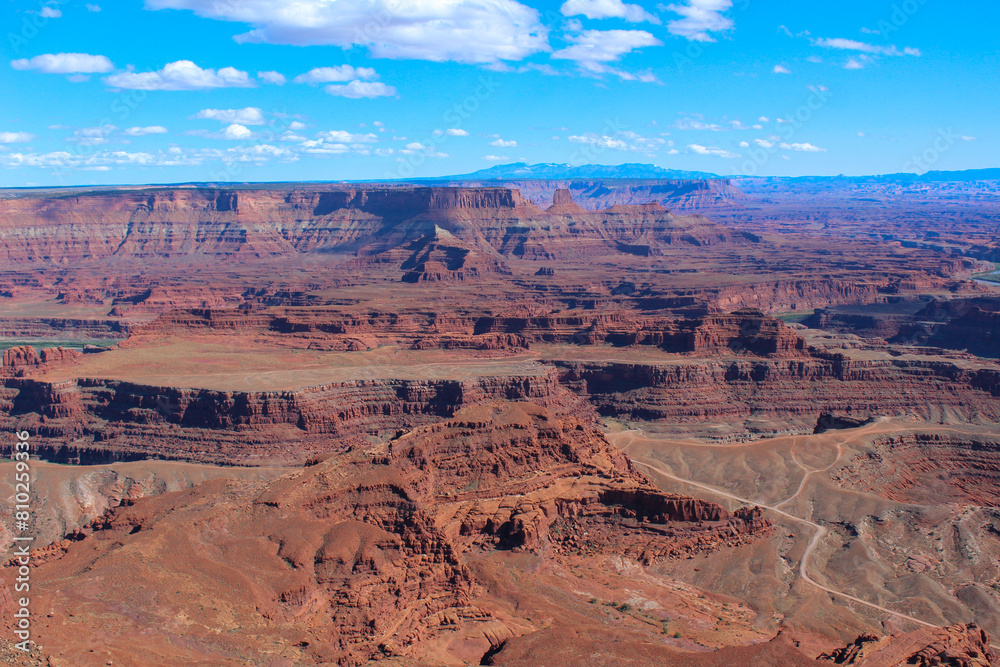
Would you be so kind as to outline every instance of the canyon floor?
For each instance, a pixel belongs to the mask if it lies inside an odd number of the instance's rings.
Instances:
[[[6,433],[29,432],[33,450],[32,653],[21,655],[4,626],[0,654],[7,663],[33,665],[642,665],[1000,665],[1000,348],[1000,288],[978,279],[993,268],[995,212],[981,187],[897,202],[898,193],[856,184],[836,192],[714,181],[698,185],[522,183],[520,187],[290,186],[23,193],[0,201],[6,267],[0,273],[0,424]],[[0,506],[0,546],[14,554],[12,502]],[[15,462],[0,462],[0,492],[13,499]],[[867,219],[850,207],[874,194]],[[4,587],[0,605],[12,613],[16,596]],[[8,554],[3,576],[11,584],[18,564]],[[648,202],[654,192],[675,192],[675,201]]]

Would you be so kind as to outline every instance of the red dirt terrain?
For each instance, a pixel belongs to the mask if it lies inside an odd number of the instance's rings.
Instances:
[[[12,664],[425,665],[950,665],[999,667],[992,637],[1000,633],[1000,371],[996,288],[979,274],[993,268],[984,221],[993,211],[977,185],[955,200],[967,217],[943,211],[934,187],[895,209],[885,185],[825,186],[779,182],[527,182],[432,185],[164,187],[18,192],[0,202],[0,324],[0,428],[30,433],[35,462],[32,590],[34,651],[26,657],[12,648],[10,628],[0,638],[0,656]],[[0,545],[12,545],[10,503],[0,506]],[[971,239],[958,251],[931,242],[935,233]],[[0,603],[9,612],[15,600],[4,587]],[[849,208],[867,197],[873,214]]]

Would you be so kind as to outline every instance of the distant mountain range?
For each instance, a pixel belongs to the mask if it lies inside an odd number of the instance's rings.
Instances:
[[[600,165],[590,164],[575,166],[568,164],[547,163],[529,164],[521,162],[504,165],[500,165],[466,174],[432,178],[413,179],[422,181],[509,180],[522,180],[537,179],[541,180],[612,179],[661,179],[665,180],[716,179],[721,177],[713,173],[667,169],[650,164],[629,163],[618,165]]]
[[[923,174],[905,173],[865,176],[750,177],[740,175],[724,176],[707,172],[667,169],[652,164],[630,163],[618,165],[602,165],[590,164],[574,166],[568,164],[546,163],[531,164],[520,162],[496,166],[466,174],[416,179],[408,179],[412,181],[471,181],[572,180],[633,179],[690,180],[717,179],[722,178],[776,180],[795,182],[923,182],[1000,180],[1000,168],[976,169],[957,171],[930,171]]]

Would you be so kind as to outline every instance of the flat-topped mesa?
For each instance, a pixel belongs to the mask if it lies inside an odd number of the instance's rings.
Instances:
[[[614,206],[603,211],[587,211],[574,203],[567,190],[560,190],[552,209],[544,212],[515,189],[503,187],[462,188],[371,185],[364,187],[331,186],[246,189],[191,188],[139,188],[132,190],[96,191],[57,196],[26,196],[0,201],[0,259],[25,265],[72,267],[86,262],[111,260],[116,263],[201,262],[222,258],[242,263],[290,257],[308,253],[371,255],[404,245],[428,234],[437,224],[477,250],[528,259],[578,258],[636,253],[618,246],[639,243],[647,248],[638,254],[656,254],[664,243],[700,245],[742,240],[741,236],[701,218],[675,217],[656,202]]]
[[[15,346],[4,351],[0,368],[0,377],[23,376],[51,369],[60,366],[74,363],[83,355],[80,350],[62,347],[44,348],[36,351],[32,346]]]
[[[526,402],[496,402],[462,409],[449,420],[414,430],[389,445],[389,463],[404,470],[409,481],[435,508],[436,515],[453,518],[445,530],[459,545],[537,551],[552,547],[556,553],[621,554],[646,562],[742,543],[768,531],[771,525],[756,508],[730,514],[719,504],[661,491],[633,467],[627,456],[613,447],[591,423]]]

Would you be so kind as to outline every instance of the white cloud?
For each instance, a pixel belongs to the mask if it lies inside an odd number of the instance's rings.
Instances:
[[[724,131],[725,128],[717,124],[711,123],[707,123],[701,120],[694,118],[683,118],[676,120],[674,125],[677,129],[684,130],[709,131]]]
[[[445,130],[435,129],[432,134],[436,137],[447,136],[469,136],[469,132],[465,130],[456,128],[450,128]],[[385,131],[381,128],[382,124],[376,121],[375,126],[380,127],[380,131]]]
[[[102,8],[98,5],[94,4],[89,4],[89,3],[85,5],[89,13],[90,12],[100,12]]]
[[[774,147],[777,144],[773,141],[764,139],[755,139],[754,143],[760,147],[769,149]]]
[[[121,72],[105,77],[104,81],[113,88],[148,90],[194,90],[233,87],[252,87],[256,85],[246,72],[230,67],[225,67],[218,70],[210,69],[203,69],[191,61],[182,60],[165,65],[162,70],[151,72],[139,72],[129,71]]]
[[[215,120],[225,123],[238,123],[244,125],[262,125],[266,122],[261,109],[254,107],[248,107],[241,109],[203,109],[196,114],[191,118]]]
[[[160,126],[137,127],[139,126],[129,128],[124,131],[125,134],[131,136],[141,136],[153,134],[163,134],[168,132],[167,128]]]
[[[291,130],[297,131],[306,129],[306,125],[304,123],[297,121],[291,121],[287,127]]]
[[[616,60],[635,49],[651,46],[658,46],[663,44],[649,32],[640,30],[587,30],[575,35],[571,35],[569,39],[573,45],[552,53],[552,58],[589,62],[608,62]]]
[[[701,155],[714,156],[725,158],[737,158],[741,155],[716,147],[708,147],[697,144],[690,144],[686,147],[693,152]]]
[[[681,36],[693,41],[710,42],[717,40],[708,33],[726,31],[733,27],[733,21],[721,14],[732,7],[732,0],[688,0],[687,5],[670,4],[664,8],[683,17],[669,22],[667,26],[668,30],[671,34]]]
[[[819,38],[811,40],[814,45],[833,49],[856,51],[873,55],[902,56],[904,55],[918,57],[922,55],[920,50],[910,47],[906,47],[901,50],[896,45],[890,45],[886,46],[869,44],[864,42],[843,38]]]
[[[516,147],[518,143],[514,140],[504,140],[499,138],[489,143],[491,146],[498,147]]]
[[[863,69],[865,65],[861,59],[852,57],[845,63],[844,68],[850,70],[858,70]]]
[[[108,143],[108,137],[119,128],[110,124],[96,126],[80,128],[74,131],[67,141],[75,143],[81,146],[93,146],[102,145]]]
[[[800,152],[826,152],[826,149],[818,147],[809,143],[791,143],[791,144],[782,142],[779,147],[784,150],[790,150]]]
[[[46,18],[58,18],[62,17],[62,11],[47,5],[43,6],[39,13],[40,16]]]
[[[356,134],[341,130],[335,130],[331,131],[324,131],[317,133],[317,137],[323,142],[344,143],[373,143],[378,141],[378,137],[374,134],[370,133],[364,134]]]
[[[978,139],[977,137],[965,135],[962,135],[958,137],[958,138],[963,141],[977,141]],[[1,141],[0,141],[1,144],[3,142]]]
[[[259,71],[256,76],[264,82],[276,85],[284,85],[287,81],[284,75],[276,71]]]
[[[759,122],[764,123],[770,122],[770,118],[765,116],[760,116],[758,119]]]
[[[0,132],[0,144],[23,143],[29,142],[34,139],[34,135],[26,132]]]
[[[306,73],[297,76],[293,79],[293,83],[300,83],[317,84],[337,82],[345,82],[353,80],[370,80],[379,78],[374,68],[355,68],[346,64],[340,66],[315,68]]]
[[[620,0],[568,0],[561,6],[561,13],[565,16],[583,15],[590,19],[619,18],[633,23],[642,22],[660,23],[659,18],[647,12],[639,5],[625,3]]]
[[[747,141],[742,141],[739,143],[739,147],[743,148],[747,148],[751,146],[750,145]]]
[[[783,65],[776,65],[773,69],[773,73],[778,74],[789,74],[791,73],[789,69]]]
[[[510,159],[506,156],[499,156],[490,154],[492,155],[487,155],[482,157],[482,159],[487,161],[494,162],[501,162]]]
[[[625,151],[640,152],[648,155],[652,155],[662,148],[672,143],[660,137],[647,137],[631,131],[624,131],[611,135],[604,135],[593,133],[586,133],[582,135],[571,135],[566,138],[571,142],[591,145],[601,148]]]
[[[245,126],[241,124],[234,123],[227,126],[222,132],[222,138],[230,140],[244,140],[252,138],[253,132]]]
[[[574,60],[585,73],[592,75],[612,74],[626,80],[636,80],[646,82],[657,82],[655,75],[648,71],[635,74],[611,67],[607,63],[619,60],[624,55],[638,48],[663,45],[660,41],[647,31],[637,30],[587,30],[574,34],[566,36],[571,45],[553,53],[551,58]]]
[[[354,99],[382,97],[394,97],[398,96],[396,88],[380,82],[364,81],[354,80],[345,85],[328,85],[324,89],[328,94],[336,96],[341,96]]]
[[[11,62],[12,68],[20,70],[34,70],[45,73],[58,74],[70,74],[81,73],[86,74],[110,72],[113,68],[111,60],[102,55],[93,55],[82,53],[58,53],[56,54],[45,54],[26,59],[19,59]]]
[[[520,60],[533,53],[548,50],[547,29],[539,20],[539,11],[513,0],[352,0],[242,0],[238,2],[220,2],[216,0],[146,0],[146,7],[153,10],[170,9],[190,10],[203,17],[252,25],[251,31],[235,37],[237,41],[300,45],[333,45],[345,48],[357,45],[367,47],[374,57],[474,63],[490,63],[502,60]]]

